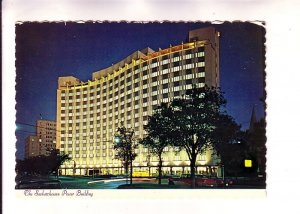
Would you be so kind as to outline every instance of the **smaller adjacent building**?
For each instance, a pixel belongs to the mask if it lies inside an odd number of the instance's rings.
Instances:
[[[27,159],[31,157],[38,156],[40,155],[40,144],[38,140],[38,137],[36,136],[29,136],[26,138],[25,149],[25,158]]]
[[[26,140],[25,147],[25,157],[26,159],[32,157],[42,155],[49,155],[50,151],[56,148],[56,123],[55,121],[45,120],[37,120],[36,123],[36,135],[34,136],[28,136]]]

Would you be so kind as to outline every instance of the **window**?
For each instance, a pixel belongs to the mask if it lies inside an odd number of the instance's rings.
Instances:
[[[197,67],[204,67],[205,66],[205,62],[198,62],[197,65]]]
[[[174,53],[173,56],[174,58],[179,56],[179,55],[178,51],[177,53]]]
[[[161,78],[166,79],[168,78],[168,74],[163,74],[163,77]]]
[[[191,64],[192,62],[192,60],[191,59],[187,59],[186,61],[185,59],[185,64]]]
[[[197,60],[199,62],[204,62],[205,60],[205,58],[203,57],[198,57]]]
[[[158,72],[153,72],[151,75],[151,77],[157,77]]]
[[[162,66],[163,71],[164,69],[168,69],[168,65],[170,64],[166,64]]]
[[[152,68],[151,72],[152,70],[152,74],[157,72],[158,70],[158,68],[156,67],[154,68]]]
[[[168,59],[164,60],[162,62],[163,66],[164,65],[170,62],[169,61]]]
[[[152,82],[156,82],[157,81],[157,77],[153,77],[152,80]]]
[[[187,69],[186,72],[186,74],[192,74],[192,69]]]
[[[187,81],[186,79],[186,84],[192,84],[192,79],[188,79]]]
[[[188,55],[192,53],[192,50],[190,49],[188,50],[187,51],[186,49],[185,54]]]
[[[203,77],[205,77],[205,72],[199,72],[201,73],[197,73],[196,75],[198,78]]]
[[[204,47],[200,47],[196,50],[199,52],[204,52]]]
[[[197,70],[199,72],[204,72],[205,70],[205,68],[203,67],[198,67]]]

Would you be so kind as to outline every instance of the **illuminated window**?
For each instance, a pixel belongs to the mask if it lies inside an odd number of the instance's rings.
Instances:
[[[151,64],[151,68],[157,67],[158,65],[158,63],[156,62]]]
[[[192,89],[192,85],[190,84],[191,85],[186,85],[186,89]]]
[[[197,67],[204,67],[205,66],[205,62],[198,62],[197,65]]]
[[[180,80],[180,76],[177,76],[173,78],[174,83],[175,82]]]
[[[174,72],[175,72],[180,70],[180,66],[177,66],[172,69]]]
[[[152,82],[151,86],[152,85],[153,86],[157,86],[157,82]]]
[[[185,79],[192,79],[193,78],[192,74],[187,74],[189,75],[185,75]]]
[[[180,60],[180,57],[178,56],[173,58],[173,62],[176,62]]]
[[[168,69],[164,69],[163,71],[162,69],[162,74],[167,74],[168,73]]]
[[[151,77],[156,77],[158,73],[159,72],[155,72],[151,74]]]
[[[192,58],[192,54],[187,54],[189,55],[185,55],[185,59],[191,59]]]
[[[170,81],[167,79],[163,79],[162,82],[164,84],[168,83]]]
[[[196,77],[200,78],[198,77],[205,77],[205,72],[199,72],[201,73],[197,73],[196,76]]]
[[[198,52],[200,53],[196,53],[196,57],[203,57],[204,56],[204,52]]]

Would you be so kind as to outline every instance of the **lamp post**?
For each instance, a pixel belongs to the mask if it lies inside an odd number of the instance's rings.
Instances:
[[[127,172],[128,174],[128,167],[130,167],[130,184],[132,184],[133,162],[133,161],[136,156],[134,150],[136,146],[134,143],[133,134],[134,136],[134,131],[131,129],[127,129],[123,126],[119,128],[118,129],[119,134],[117,135],[115,135],[115,140],[114,138],[115,144],[115,148],[117,151],[117,153],[118,159],[123,160],[125,163],[125,169]]]
[[[128,182],[128,152],[126,148],[127,148],[125,144],[125,148],[123,152],[123,160],[121,161],[124,168],[124,171],[126,179],[126,185]],[[124,141],[121,138],[121,136],[117,135],[114,137],[114,141],[116,145],[121,147],[122,145],[120,144]]]
[[[147,155],[147,159],[148,173],[149,178],[150,176],[150,168],[151,170],[150,163],[150,154]]]
[[[74,161],[73,166],[73,178],[75,178],[76,167],[76,163],[75,160],[71,160]]]

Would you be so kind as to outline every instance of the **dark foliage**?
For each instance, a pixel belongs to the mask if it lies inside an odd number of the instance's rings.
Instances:
[[[56,174],[60,166],[66,161],[70,160],[69,156],[66,154],[60,154],[58,150],[51,150],[49,155],[47,156],[42,155],[40,156],[32,157],[28,159],[22,160],[17,160],[16,167],[16,171],[17,175],[27,174],[28,175],[45,175]]]
[[[191,187],[195,187],[195,168],[197,155],[201,154],[209,148],[213,148],[214,145],[213,132],[216,128],[220,115],[222,115],[221,109],[226,105],[226,101],[219,89],[206,87],[202,88],[193,88],[192,90],[188,90],[184,98],[174,100],[171,104],[173,111],[173,128],[171,132],[173,145],[185,150],[187,152],[190,162],[191,177],[193,181]]]
[[[253,158],[253,159],[257,165],[256,169],[255,167],[257,173],[263,175],[265,178],[266,174],[266,151],[267,153],[266,142],[267,138],[266,137],[266,123],[264,119],[262,119],[258,122],[257,122],[253,125],[253,129],[248,130],[245,135],[245,141],[247,145],[248,155]]]
[[[148,123],[144,126],[144,130],[147,132],[147,136],[139,141],[139,143],[149,149],[149,152],[157,156],[159,160],[158,165],[158,174],[159,174],[158,178],[158,183],[161,184],[162,168],[163,161],[162,159],[162,155],[165,148],[169,145],[170,145],[170,130],[172,127],[172,109],[165,103],[163,103],[159,106],[158,106],[153,115],[148,118]]]
[[[125,169],[125,173],[128,174],[128,169],[130,165],[130,182],[132,185],[132,178],[133,168],[132,163],[135,158],[136,158],[137,154],[135,153],[135,149],[136,149],[138,145],[136,143],[134,137],[134,130],[128,129],[123,125],[117,129],[118,132],[115,136],[115,141],[114,148],[116,152],[115,157],[117,159],[121,161]]]

